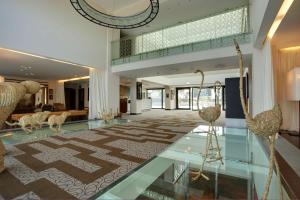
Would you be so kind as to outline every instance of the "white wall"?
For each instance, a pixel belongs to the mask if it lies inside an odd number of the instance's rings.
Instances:
[[[269,0],[250,0],[250,13],[251,19],[250,19],[252,31],[253,31],[253,38],[256,39],[262,23]]]
[[[172,101],[171,96],[171,90],[173,90],[175,95],[175,89],[176,88],[168,86],[166,87],[165,88],[165,93],[168,94],[169,94],[169,95],[168,99],[166,96],[165,99],[165,109],[167,110],[171,110],[176,109],[176,105],[175,96],[174,97]]]
[[[137,100],[137,80],[135,79],[132,83],[130,87],[130,101],[131,99],[130,108],[130,113],[133,114],[138,114],[142,113],[142,100]]]
[[[18,50],[30,53],[73,62],[98,68],[104,68],[107,64],[107,29],[91,22],[84,18],[75,11],[69,0],[28,0],[24,1],[16,0],[1,0],[0,13],[0,25],[1,29],[0,40],[0,47]]]

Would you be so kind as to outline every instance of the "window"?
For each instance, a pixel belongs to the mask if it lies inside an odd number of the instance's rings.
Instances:
[[[217,102],[216,95],[214,87],[205,87],[207,88],[202,88],[199,101],[199,108],[201,109],[205,107],[214,106],[215,106]],[[197,99],[199,91],[199,88],[195,87],[193,88],[192,89],[192,108],[193,110],[197,110]],[[219,92],[219,105],[220,103],[224,111],[224,108],[225,104],[223,96],[225,87],[223,86],[221,90]]]
[[[165,108],[165,99],[164,97],[165,93],[165,89],[148,89],[147,92],[147,98],[151,98],[152,102],[152,108],[155,109],[161,109]]]

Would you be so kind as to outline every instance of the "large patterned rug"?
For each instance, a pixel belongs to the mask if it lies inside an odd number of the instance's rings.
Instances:
[[[101,128],[79,132],[75,132],[71,134],[53,136],[46,139],[33,142],[7,146],[8,154],[5,158],[5,163],[7,170],[0,175],[0,199],[88,199],[147,160],[164,150],[169,145],[197,126],[198,120],[194,117],[186,117],[182,118],[169,116],[147,119],[145,119],[123,125],[117,125],[107,128]]]

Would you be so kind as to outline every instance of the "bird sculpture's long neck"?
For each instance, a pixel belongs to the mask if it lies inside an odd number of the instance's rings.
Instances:
[[[200,111],[199,102],[200,96],[204,81],[204,73],[200,70],[196,71],[199,72],[200,72],[202,80],[201,81],[201,82],[198,94],[197,99],[197,110]]]
[[[244,70],[243,55],[242,54],[239,46],[237,42],[235,41],[234,41],[236,48],[237,53],[239,58],[240,76],[240,84],[239,88],[240,92],[240,98],[244,114],[246,118],[249,118],[250,116],[248,112],[248,110],[246,106],[244,94],[244,90],[243,88],[244,82],[243,78]]]

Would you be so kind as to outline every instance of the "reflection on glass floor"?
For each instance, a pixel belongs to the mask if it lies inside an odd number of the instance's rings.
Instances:
[[[102,120],[96,120],[68,123],[64,124],[60,133],[55,133],[53,132],[46,126],[40,129],[35,130],[31,133],[28,134],[21,130],[3,131],[0,134],[0,139],[2,139],[3,143],[6,144],[14,144],[28,142],[43,139],[48,137],[51,136],[59,134],[68,134],[74,132],[82,131],[103,127],[111,126],[115,124],[123,124],[128,123],[128,120],[120,119],[114,119],[114,120],[108,123],[106,123]]]
[[[200,167],[203,160],[202,155],[205,149],[206,135],[207,126],[199,126],[197,129],[187,134],[149,162],[144,163],[139,169],[113,184],[96,196],[97,199],[195,199],[254,199],[257,197],[261,199],[268,171],[268,158],[256,136],[249,133],[247,129],[227,128],[218,127],[218,134],[219,140],[221,147],[221,152],[224,159],[224,166],[220,162],[206,163],[204,169],[205,176],[211,177],[209,181],[203,178],[193,182],[191,179],[191,171],[197,171]],[[279,199],[279,189],[275,172],[269,194],[269,199]]]

